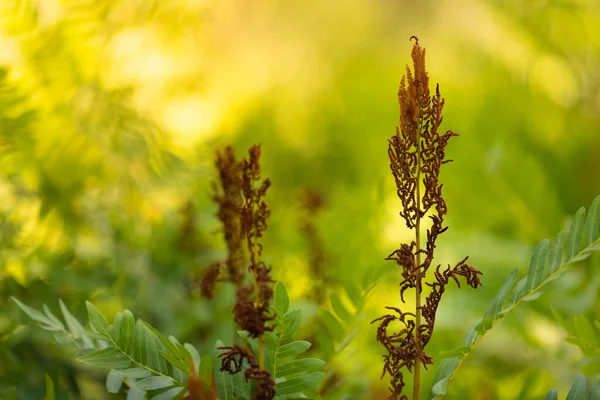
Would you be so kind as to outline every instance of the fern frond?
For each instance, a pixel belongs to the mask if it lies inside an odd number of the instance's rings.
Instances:
[[[109,370],[106,382],[106,388],[111,393],[119,393],[124,383],[129,387],[128,397],[143,398],[147,395],[152,400],[171,400],[184,391],[187,377],[198,374],[200,357],[194,347],[188,344],[182,345],[172,336],[168,338],[141,319],[136,320],[131,312],[127,310],[117,313],[111,325],[97,308],[92,303],[86,302],[91,331],[85,330],[82,325],[69,311],[61,300],[60,305],[66,325],[52,313],[48,307],[44,305],[44,313],[38,311],[13,298],[16,304],[43,329],[53,332],[55,339],[62,344],[74,344],[80,352],[77,361],[87,366]]]
[[[532,301],[541,295],[541,289],[548,283],[562,276],[572,264],[588,258],[592,253],[600,250],[600,195],[594,199],[586,218],[585,208],[580,208],[575,215],[567,233],[559,232],[551,246],[548,239],[544,239],[536,246],[531,259],[527,275],[515,284],[518,273],[518,268],[512,271],[488,307],[483,317],[476,321],[467,332],[462,343],[462,347],[453,353],[451,357],[442,360],[434,378],[430,399],[441,399],[446,393],[448,384],[476,345],[482,340],[486,332],[493,328],[503,317],[523,302]]]

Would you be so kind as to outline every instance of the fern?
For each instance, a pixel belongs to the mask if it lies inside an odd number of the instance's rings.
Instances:
[[[491,329],[507,314],[523,302],[532,301],[541,295],[541,289],[548,283],[562,276],[568,269],[570,265],[585,259],[595,252],[600,250],[600,195],[594,199],[587,215],[583,207],[578,210],[574,217],[567,233],[561,231],[556,237],[551,246],[549,239],[544,239],[536,246],[531,259],[527,275],[521,279],[515,284],[518,274],[518,269],[513,270],[489,305],[483,317],[476,321],[467,332],[460,348],[446,354],[447,358],[441,361],[434,379],[430,398],[435,399],[440,399],[446,394],[448,384],[476,345],[482,340],[487,331]]]
[[[303,340],[292,341],[294,335],[300,325],[301,319],[301,309],[289,310],[289,298],[284,284],[280,281],[275,288],[273,311],[276,315],[274,331],[264,333],[265,353],[265,367],[276,379],[276,400],[307,398],[315,398],[317,387],[326,374],[318,370],[326,363],[318,358],[296,358],[311,347],[311,343]],[[232,375],[215,369],[215,379],[221,400],[238,399],[250,400],[251,396],[251,389],[241,373]],[[258,354],[258,341],[254,338],[250,337],[246,331],[238,331],[238,335],[252,350],[254,354]],[[218,340],[216,348],[222,347],[223,343]]]
[[[120,393],[124,383],[128,388],[128,399],[136,399],[149,398],[155,400],[166,400],[173,399],[184,390],[187,376],[197,376],[200,363],[200,358],[195,348],[188,344],[182,345],[172,336],[168,338],[141,319],[136,320],[131,312],[127,310],[117,313],[111,325],[93,304],[86,302],[91,330],[85,330],[82,325],[69,311],[61,300],[60,305],[65,323],[58,319],[45,304],[43,313],[38,311],[13,298],[17,305],[42,328],[52,332],[57,342],[61,344],[74,344],[79,351],[77,361],[87,366],[109,370],[106,383],[107,390],[111,393]]]
[[[597,383],[589,394],[587,390],[587,382],[585,376],[579,376],[571,388],[565,400],[600,400],[600,382]],[[545,400],[558,400],[558,393],[557,389],[552,389],[546,394]]]

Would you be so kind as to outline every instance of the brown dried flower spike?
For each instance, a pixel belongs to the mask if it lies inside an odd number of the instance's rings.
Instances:
[[[453,267],[449,266],[444,269],[437,265],[432,283],[424,283],[432,288],[422,306],[423,281],[432,262],[438,236],[447,229],[443,224],[447,208],[442,193],[442,186],[439,182],[439,174],[442,165],[451,161],[445,159],[445,148],[450,138],[458,135],[450,130],[442,134],[438,130],[441,123],[444,101],[441,97],[438,84],[434,97],[430,96],[428,75],[425,64],[425,49],[420,46],[417,37],[413,36],[415,43],[412,50],[413,71],[407,66],[401,81],[398,96],[400,107],[400,127],[396,129],[396,134],[389,141],[388,152],[391,170],[396,183],[397,193],[404,209],[400,212],[408,227],[415,230],[415,239],[409,244],[403,244],[385,259],[395,261],[401,267],[403,279],[400,283],[400,296],[403,303],[405,290],[415,289],[416,313],[402,311],[395,307],[385,307],[395,312],[372,321],[380,321],[377,331],[377,340],[389,351],[384,357],[383,377],[387,372],[391,378],[391,399],[409,400],[402,392],[404,387],[403,368],[414,373],[413,400],[419,400],[420,378],[420,363],[426,368],[434,360],[423,351],[433,334],[436,312],[447,282],[452,278],[460,288],[458,277],[462,276],[472,288],[482,285],[478,277],[482,273],[466,264],[466,258]],[[428,229],[425,248],[421,248],[421,221],[427,212],[431,212],[432,226]],[[395,333],[388,333],[388,327],[394,321],[400,322],[403,329]]]

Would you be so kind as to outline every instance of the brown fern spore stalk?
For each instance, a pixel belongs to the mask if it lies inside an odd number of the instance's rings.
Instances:
[[[433,283],[424,283],[432,288],[422,304],[423,283],[427,272],[433,261],[437,237],[448,229],[442,224],[447,210],[439,178],[441,166],[451,161],[445,159],[445,148],[449,139],[457,134],[451,131],[439,133],[444,103],[437,85],[435,94],[431,96],[429,89],[429,79],[425,63],[425,49],[420,46],[417,38],[413,36],[415,40],[412,51],[413,69],[406,67],[406,75],[402,77],[398,94],[400,109],[400,125],[395,134],[388,142],[388,153],[391,171],[396,183],[397,193],[403,208],[400,213],[409,229],[415,229],[415,239],[409,244],[403,244],[385,259],[394,261],[401,267],[403,279],[400,283],[400,299],[404,304],[404,292],[409,289],[415,289],[416,312],[407,312],[395,307],[385,307],[394,312],[378,319],[377,339],[386,349],[388,354],[384,355],[384,365],[382,377],[389,373],[391,380],[390,399],[408,400],[407,394],[401,394],[405,385],[403,370],[413,371],[413,400],[419,400],[421,363],[425,369],[434,361],[424,350],[433,333],[436,311],[447,283],[452,278],[460,288],[458,277],[462,276],[471,287],[475,288],[481,284],[478,276],[480,272],[466,264],[466,258],[453,267],[441,270],[441,264],[436,267]],[[425,248],[421,248],[421,221],[429,211],[432,225],[427,231]],[[399,322],[403,328],[395,333],[388,333],[391,322]]]
[[[234,306],[234,319],[241,329],[247,331],[250,337],[257,338],[259,343],[258,360],[246,350],[236,345],[219,348],[225,352],[220,355],[222,359],[221,370],[234,374],[242,370],[242,360],[246,360],[250,366],[244,373],[245,380],[255,380],[256,390],[253,399],[270,400],[274,398],[275,382],[270,373],[264,369],[264,343],[263,336],[265,332],[273,331],[274,327],[269,323],[276,317],[270,314],[270,308],[274,292],[272,286],[274,282],[270,275],[271,268],[261,260],[262,248],[260,241],[267,227],[267,221],[270,211],[264,197],[271,184],[269,179],[260,180],[260,160],[261,150],[260,146],[253,146],[248,151],[249,157],[239,162],[235,160],[233,149],[227,148],[225,152],[218,153],[217,164],[220,174],[222,193],[230,193],[230,196],[215,196],[215,200],[220,206],[219,218],[223,221],[235,221],[228,225],[224,222],[226,239],[229,252],[228,264],[231,280],[237,285],[236,296],[237,300]],[[238,268],[244,259],[243,247],[248,252],[250,264],[247,269],[251,274],[251,279],[244,279],[245,274],[243,270]]]

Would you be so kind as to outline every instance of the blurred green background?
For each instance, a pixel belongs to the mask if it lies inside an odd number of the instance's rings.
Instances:
[[[285,281],[294,303],[304,311],[303,337],[310,338],[319,327],[314,271],[310,267],[314,250],[303,226],[312,220],[325,255],[322,274],[327,293],[338,291],[345,283],[360,280],[367,270],[382,267],[388,254],[413,236],[403,226],[387,158],[387,141],[398,123],[397,87],[410,57],[410,35],[417,35],[427,51],[431,83],[438,82],[446,102],[443,128],[459,132],[446,151],[455,162],[444,167],[441,177],[448,206],[448,232],[440,237],[436,262],[453,265],[468,254],[472,265],[484,272],[482,289],[448,289],[442,302],[429,352],[439,361],[439,353],[458,347],[465,330],[480,316],[510,271],[517,267],[525,273],[534,244],[559,232],[579,206],[588,206],[600,189],[600,3],[590,0],[481,1],[477,0],[404,1],[396,0],[296,1],[278,0],[1,0],[0,15],[0,394],[16,385],[21,399],[42,399],[46,372],[54,379],[58,398],[108,399],[101,372],[80,367],[47,333],[34,327],[9,299],[12,295],[37,308],[45,303],[55,310],[61,297],[83,321],[86,299],[110,316],[126,307],[164,332],[209,350],[217,337],[230,338],[231,287],[222,289],[215,300],[200,299],[192,284],[206,266],[226,256],[211,196],[214,150],[233,143],[241,158],[250,144],[263,143],[263,174],[274,182],[267,199],[272,209],[263,252],[276,277]],[[555,323],[551,307],[566,318],[583,314],[593,318],[600,313],[598,259],[591,257],[557,282],[539,300],[519,307],[483,339],[450,386],[448,399],[541,399],[552,386],[566,393],[585,358],[578,349],[564,342],[567,333]],[[352,381],[352,389],[336,388],[329,398],[385,398],[387,382],[380,380],[382,347],[375,342],[375,327],[368,322],[384,313],[384,305],[398,305],[399,271],[391,269],[371,294],[353,344],[354,353],[337,374]],[[323,198],[322,210],[312,214],[303,207],[302,194],[309,189]],[[424,375],[426,389],[434,376],[435,366]]]

